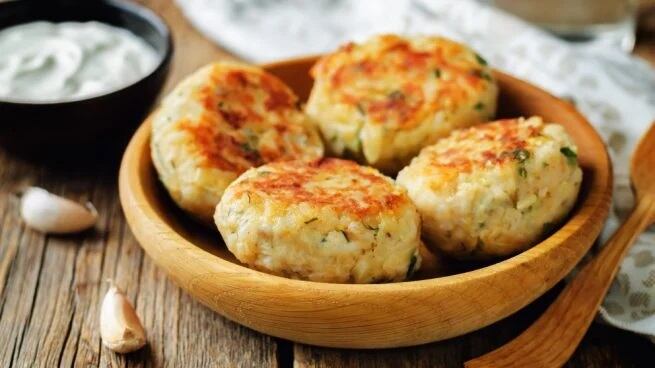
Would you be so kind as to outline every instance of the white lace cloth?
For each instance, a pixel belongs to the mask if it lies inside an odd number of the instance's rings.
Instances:
[[[613,210],[602,237],[603,242],[615,230],[620,218],[631,208],[632,200],[628,177],[629,159],[637,140],[655,118],[655,74],[650,66],[631,56],[614,49],[574,45],[559,40],[505,13],[472,0],[402,0],[390,1],[368,0],[175,0],[194,25],[207,36],[246,60],[261,62],[294,56],[328,51],[348,40],[361,40],[373,34],[387,32],[406,34],[440,34],[469,44],[487,58],[495,67],[532,82],[556,95],[573,99],[577,107],[594,125],[608,144],[616,175]],[[599,313],[606,322],[623,329],[655,336],[655,231],[641,236],[624,261],[617,277]]]

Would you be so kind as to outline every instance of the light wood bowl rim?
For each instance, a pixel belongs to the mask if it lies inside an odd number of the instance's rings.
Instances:
[[[277,336],[311,344],[344,347],[369,347],[374,348],[413,345],[453,336],[490,324],[525,306],[561,279],[546,281],[545,288],[522,301],[517,305],[478,326],[444,336],[390,343],[356,344],[345,346],[341,343],[323,342],[317,337],[297,336],[292,332],[277,331],[264,327],[217,304],[217,300],[195,290],[196,282],[203,283],[203,275],[215,275],[219,278],[225,276],[225,281],[238,280],[239,284],[252,282],[264,287],[279,291],[282,296],[286,291],[310,296],[317,293],[322,294],[351,296],[355,294],[362,298],[384,298],[389,295],[404,294],[421,294],[437,288],[449,288],[460,287],[464,284],[476,284],[485,283],[485,279],[498,276],[521,267],[527,272],[538,259],[544,260],[556,248],[586,231],[594,234],[586,244],[580,245],[584,250],[563,261],[568,272],[589,248],[598,234],[608,213],[612,182],[611,165],[607,152],[601,138],[591,125],[569,104],[541,90],[545,101],[557,104],[578,116],[579,122],[586,125],[587,135],[599,149],[594,156],[594,165],[598,167],[588,192],[574,215],[558,230],[548,238],[531,248],[513,257],[482,268],[458,274],[430,279],[384,284],[337,284],[295,280],[268,274],[227,261],[198,247],[173,230],[157,212],[148,199],[140,174],[145,165],[151,165],[149,151],[150,123],[146,120],[131,139],[121,163],[119,178],[120,200],[129,225],[138,241],[152,259],[169,274],[176,283],[213,309],[240,323],[259,331]],[[313,57],[293,59],[265,65],[268,69],[311,61]],[[529,84],[498,71],[494,71],[497,78],[506,80],[512,83]]]

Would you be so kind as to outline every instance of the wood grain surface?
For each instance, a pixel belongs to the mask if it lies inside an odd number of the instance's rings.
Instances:
[[[316,348],[264,336],[228,321],[196,302],[170,282],[142,251],[127,228],[117,198],[117,178],[118,158],[98,160],[92,168],[54,168],[26,162],[0,152],[0,367],[54,367],[59,366],[148,367],[461,367],[464,361],[494,349],[516,336],[540,314],[561,288],[556,288],[517,314],[482,330],[444,342],[409,348],[370,351]],[[24,228],[17,214],[17,202],[12,194],[27,185],[38,185],[72,198],[93,200],[102,217],[95,231],[76,236],[58,237],[43,236]],[[601,324],[593,324],[567,367],[650,367],[655,360],[655,347],[645,338]],[[121,357],[101,347],[97,326],[100,300],[107,289],[106,278],[113,278],[126,292],[135,305],[147,331],[149,343],[145,350]],[[173,28],[177,51],[168,88],[182,76],[208,61],[230,56],[197,34],[169,0],[141,0],[165,18]],[[655,36],[640,38],[636,53],[655,62]]]

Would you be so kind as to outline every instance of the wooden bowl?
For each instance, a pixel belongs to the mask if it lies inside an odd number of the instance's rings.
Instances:
[[[196,224],[175,207],[158,180],[151,161],[149,147],[150,125],[146,121],[132,139],[125,153],[120,170],[120,199],[130,227],[146,252],[177,284],[210,308],[236,322],[266,334],[313,345],[348,348],[384,348],[421,344],[453,337],[486,326],[515,312],[541,295],[564,277],[588,250],[598,235],[609,210],[612,180],[610,161],[601,138],[585,119],[569,104],[529,84],[499,72],[494,72],[500,86],[499,117],[539,115],[564,125],[579,147],[579,160],[585,174],[578,202],[567,222],[546,240],[512,258],[464,272],[440,266],[429,256],[420,280],[397,283],[361,285],[320,283],[287,279],[253,270],[239,264],[227,250],[218,234]],[[312,83],[307,71],[316,59],[304,58],[266,65],[266,69],[277,75],[290,85],[302,99],[306,99]]]

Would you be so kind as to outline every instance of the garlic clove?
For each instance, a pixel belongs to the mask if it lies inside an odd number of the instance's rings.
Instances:
[[[86,207],[76,202],[50,193],[44,189],[37,187],[30,187],[23,194],[21,198],[20,212],[24,221],[29,227],[45,233],[51,233],[62,234],[79,232],[87,229],[95,225],[98,217],[98,213],[91,203],[87,203]]]
[[[146,343],[146,337],[144,329],[134,309],[123,292],[119,290],[116,286],[112,285],[107,292],[102,303],[100,317],[100,334],[104,345],[111,350],[118,353],[127,353],[135,351],[143,347]]]

